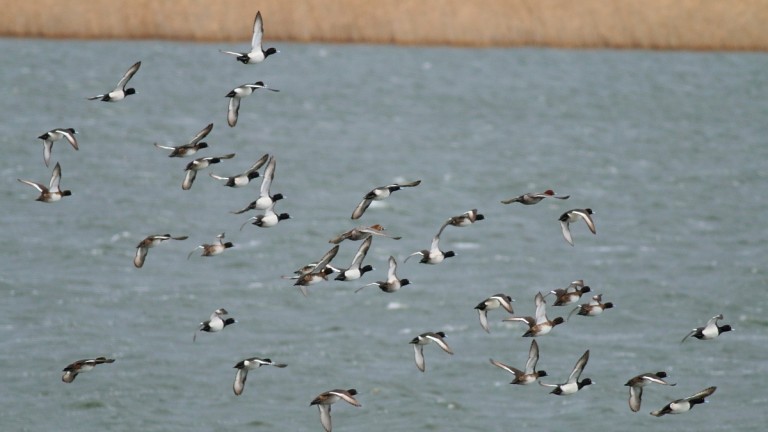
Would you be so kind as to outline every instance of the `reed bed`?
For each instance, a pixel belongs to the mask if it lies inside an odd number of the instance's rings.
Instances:
[[[359,0],[229,0],[216,2],[200,0],[0,0],[0,6],[5,13],[0,17],[0,35],[10,37],[112,39],[161,39],[199,41],[242,41],[245,46],[250,38],[252,18],[261,9],[265,23],[265,40],[312,42],[376,43],[415,45],[499,46],[538,46],[580,48],[620,48],[710,50],[767,50],[768,44],[768,0],[402,0],[379,2]]]

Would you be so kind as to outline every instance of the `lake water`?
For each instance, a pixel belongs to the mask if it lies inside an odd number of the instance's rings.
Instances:
[[[0,168],[2,207],[0,238],[0,326],[0,428],[5,431],[322,431],[317,410],[308,404],[318,393],[335,388],[357,388],[362,409],[339,402],[332,411],[335,431],[407,431],[614,430],[761,431],[765,429],[768,339],[766,250],[768,202],[768,54],[514,49],[464,49],[274,43],[282,52],[259,65],[245,66],[216,51],[230,45],[139,41],[86,42],[0,39],[3,54],[0,134],[5,154]],[[577,316],[538,339],[546,383],[563,382],[586,349],[592,353],[584,375],[597,383],[572,396],[556,397],[540,386],[510,386],[511,376],[489,364],[489,358],[523,368],[530,343],[521,325],[500,322],[508,314],[492,310],[490,335],[481,330],[474,305],[500,291],[516,298],[515,313],[533,315],[533,295],[566,285],[580,278],[616,307],[595,318]],[[376,238],[366,261],[377,268],[357,282],[329,282],[311,286],[307,298],[280,276],[318,258],[330,248],[329,238],[359,224],[379,223],[403,240]],[[286,195],[276,208],[292,217],[269,230],[242,224],[253,214],[232,215],[258,195],[259,181],[242,189],[226,188],[206,174],[232,175],[245,169],[266,152],[278,160],[272,191]],[[81,150],[56,142],[51,165],[62,163],[62,185],[74,194],[53,205],[34,202],[38,192],[15,179],[49,182],[38,135],[56,127],[76,127]],[[238,154],[201,173],[190,192],[180,189],[186,160],[169,158],[151,144],[183,144],[211,121],[215,125],[202,156]],[[478,208],[486,219],[466,228],[446,227],[440,245],[458,255],[434,267],[403,258],[426,247],[447,217]],[[648,386],[639,413],[629,411],[625,381],[638,373],[665,370],[677,387]],[[357,203],[372,187],[419,178],[423,182],[371,207],[358,223],[348,218]],[[719,387],[708,403],[682,416],[655,418],[647,413],[711,385]],[[238,85],[259,80],[281,92],[259,91],[242,102],[237,128],[226,126],[227,92]],[[410,339],[426,331],[444,331],[455,356],[426,345],[426,374],[416,370]],[[139,93],[113,105],[84,99],[111,89],[129,66],[140,59],[143,65],[130,83]],[[593,208],[597,236],[580,223],[573,226],[574,248],[563,241],[557,216],[570,208]],[[251,371],[243,396],[232,395],[235,362],[256,355],[289,365]],[[680,341],[687,332],[720,312],[736,330],[711,341]],[[373,287],[354,293],[360,285],[384,279],[389,255],[399,260],[398,274],[413,283],[388,295]],[[151,233],[191,236],[151,249],[142,270],[131,265],[136,243]],[[74,360],[103,355],[117,360],[62,384],[61,369]],[[222,306],[239,322],[219,333],[192,336],[198,324]],[[186,257],[196,245],[211,242],[222,231],[236,246],[217,258]],[[535,206],[501,205],[500,199],[551,188],[570,200],[545,200]],[[346,267],[360,243],[343,242],[334,263]],[[549,296],[549,316],[567,316],[573,306],[555,309]]]

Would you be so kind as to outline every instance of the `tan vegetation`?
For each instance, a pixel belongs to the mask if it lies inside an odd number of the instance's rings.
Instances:
[[[669,49],[767,50],[768,44],[768,0],[403,0],[385,1],[351,0],[0,0],[0,36],[67,38],[142,38],[205,41],[232,40],[248,45],[254,13],[261,9],[265,22],[265,41],[342,42],[483,46],[520,46],[595,47]]]

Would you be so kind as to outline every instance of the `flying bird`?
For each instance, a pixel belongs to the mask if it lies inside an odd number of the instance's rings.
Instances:
[[[358,280],[363,274],[374,269],[371,265],[362,266],[362,262],[366,255],[372,243],[373,238],[369,235],[363,242],[357,250],[349,267],[345,269],[341,269],[333,267],[334,271],[339,273],[335,278],[335,280],[347,281]]]
[[[252,179],[259,177],[259,173],[258,171],[267,161],[269,155],[265,154],[258,160],[246,171],[237,175],[229,177],[224,177],[209,173],[211,177],[217,180],[226,180],[225,186],[236,188],[237,187],[242,187],[248,185]]]
[[[383,292],[391,293],[399,290],[403,286],[410,284],[409,280],[405,278],[399,279],[396,274],[397,267],[397,263],[394,257],[390,255],[388,262],[389,264],[387,278],[385,281],[379,281],[365,285],[357,289],[355,292],[357,292],[368,286],[378,286]]]
[[[241,99],[251,95],[256,90],[261,88],[269,90],[277,93],[279,90],[268,88],[262,81],[258,81],[252,84],[244,84],[230,91],[226,96],[229,100],[227,116],[228,124],[230,127],[234,127],[237,123]]]
[[[539,381],[540,385],[554,388],[550,393],[557,395],[567,395],[575,393],[584,387],[592,384],[592,380],[589,377],[579,381],[581,374],[589,359],[589,350],[587,350],[576,363],[567,381],[561,384],[546,384]]]
[[[356,407],[361,407],[361,404],[353,397],[359,393],[354,389],[343,390],[341,389],[335,389],[322,393],[314,398],[310,404],[310,406],[317,405],[320,413],[320,420],[325,432],[332,432],[331,411],[331,405],[341,400],[342,400]]]
[[[223,53],[236,56],[236,60],[241,62],[244,64],[255,64],[263,61],[270,55],[280,52],[274,48],[262,49],[263,27],[263,20],[260,11],[256,15],[253,26],[253,32],[251,44],[251,51],[246,53],[218,50]]]
[[[335,245],[328,251],[324,255],[315,265],[312,269],[299,275],[294,285],[299,287],[302,293],[306,298],[307,294],[306,286],[312,285],[324,280],[327,280],[327,276],[333,272],[333,269],[329,268],[328,265],[338,252],[339,248],[339,245]]]
[[[527,385],[534,382],[541,377],[547,376],[547,372],[542,370],[536,371],[536,366],[539,359],[539,348],[535,339],[533,339],[529,351],[528,359],[524,370],[520,370],[497,361],[490,359],[490,363],[516,376],[510,384]]]
[[[189,253],[187,259],[189,260],[193,253],[199,249],[203,249],[202,250],[201,256],[214,256],[223,253],[226,249],[231,248],[234,246],[232,242],[224,242],[223,240],[225,237],[225,233],[221,233],[215,237],[219,240],[219,243],[208,244],[204,244],[200,245]]]
[[[629,399],[628,401],[630,409],[634,412],[640,411],[641,401],[643,391],[643,387],[651,383],[655,383],[663,385],[675,386],[677,384],[666,382],[663,378],[667,378],[667,373],[663,371],[661,371],[654,373],[646,373],[635,376],[626,382],[625,385],[630,387],[629,392]]]
[[[591,216],[594,212],[589,208],[584,209],[572,209],[562,214],[559,219],[563,235],[566,241],[572,246],[574,246],[570,231],[570,224],[576,222],[581,219],[585,221],[586,225],[593,234],[596,234],[595,226]]]
[[[717,387],[713,386],[705,389],[685,398],[676,400],[664,406],[662,409],[651,412],[650,414],[657,417],[660,417],[666,414],[681,414],[689,411],[696,405],[707,402],[706,399],[716,391]]]
[[[478,312],[481,326],[485,331],[489,333],[489,328],[487,318],[487,314],[489,310],[493,310],[501,307],[511,314],[514,314],[511,303],[516,301],[506,294],[494,294],[478,304],[475,308]]]
[[[435,342],[444,352],[453,355],[454,353],[444,340],[446,336],[444,332],[426,332],[412,339],[409,343],[414,345],[415,360],[417,367],[421,372],[425,372],[425,361],[423,353],[423,347],[431,342]]]
[[[279,368],[284,368],[288,365],[271,362],[273,361],[268,358],[263,359],[256,357],[245,359],[237,363],[234,368],[238,369],[233,385],[234,394],[238,396],[242,394],[247,377],[249,371],[263,366],[273,366]]]
[[[84,359],[76,361],[70,364],[63,369],[62,381],[66,383],[70,383],[74,381],[76,377],[79,373],[90,371],[97,365],[108,363],[112,363],[116,360],[103,357],[99,357],[94,359]]]
[[[550,189],[540,193],[528,193],[512,198],[500,201],[504,204],[519,203],[526,205],[531,205],[535,204],[539,202],[545,198],[554,198],[564,200],[569,198],[569,195],[563,196],[556,196],[554,191]]]
[[[223,308],[219,308],[212,313],[209,319],[200,323],[198,331],[213,333],[221,331],[227,326],[237,322],[234,318],[228,317],[229,314],[227,310]],[[197,332],[195,332],[193,336],[193,343],[196,340]]]
[[[78,143],[74,135],[78,132],[73,128],[59,128],[48,131],[37,138],[43,140],[44,148],[44,162],[46,167],[48,167],[52,151],[53,143],[63,138],[66,139],[75,150],[79,150]]]
[[[699,327],[692,330],[682,339],[681,343],[691,336],[700,340],[710,340],[715,338],[721,334],[733,330],[730,325],[719,326],[718,322],[723,319],[723,315],[719,314],[711,318],[704,327]]]
[[[241,226],[240,230],[242,231],[243,227],[249,223],[250,223],[261,228],[268,228],[277,225],[280,221],[290,219],[290,215],[286,213],[277,214],[274,210],[275,203],[273,202],[264,212],[264,213],[250,218],[244,223]]]
[[[185,168],[185,177],[182,183],[182,190],[190,190],[192,186],[198,171],[208,167],[212,164],[218,163],[224,159],[231,159],[236,155],[232,153],[226,155],[214,157],[204,157],[196,159],[188,163]]]
[[[484,214],[479,214],[477,209],[472,209],[460,215],[451,217],[445,222],[441,228],[441,232],[444,227],[449,225],[457,227],[464,227],[472,224],[480,220],[484,220],[485,218]]]
[[[556,326],[564,322],[563,317],[558,317],[553,320],[549,320],[546,315],[546,304],[540,291],[535,297],[535,306],[536,304],[535,318],[530,316],[522,317],[512,317],[504,319],[503,321],[516,321],[523,322],[529,326],[528,331],[522,336],[527,337],[534,337],[547,334]]]
[[[42,184],[27,180],[17,179],[20,182],[33,187],[41,193],[35,200],[46,203],[52,203],[61,200],[63,197],[72,195],[70,190],[60,190],[61,168],[59,162],[54,166],[48,188]]]
[[[556,298],[552,306],[563,306],[574,303],[580,299],[583,294],[591,292],[591,288],[585,285],[583,280],[574,280],[567,287],[554,289],[545,295],[545,297],[550,294],[554,294]]]
[[[345,240],[359,241],[375,235],[375,236],[379,236],[391,238],[394,240],[399,240],[403,237],[397,236],[394,237],[384,233],[385,229],[382,225],[376,224],[368,227],[360,226],[348,230],[329,240],[329,243],[338,244]]]
[[[611,302],[602,303],[602,293],[597,295],[593,296],[589,303],[582,304],[573,309],[569,314],[567,319],[570,319],[570,317],[573,313],[578,311],[577,315],[586,316],[596,316],[601,314],[606,309],[614,308],[614,304]]]
[[[392,192],[399,190],[405,187],[413,187],[417,186],[421,183],[421,179],[416,181],[400,184],[392,184],[375,188],[366,194],[363,199],[354,210],[350,219],[359,219],[370,205],[372,201],[378,201],[389,197]]]
[[[134,88],[125,88],[128,82],[135,74],[139,69],[141,65],[141,61],[137,62],[128,69],[118,83],[114,90],[108,93],[87,98],[90,100],[99,100],[107,102],[116,102],[124,99],[126,96],[135,94],[136,92]]]
[[[206,127],[197,133],[189,143],[179,146],[166,146],[154,143],[155,147],[166,150],[172,150],[168,157],[181,157],[190,156],[196,153],[201,149],[208,148],[208,143],[200,141],[203,139],[213,130],[213,123],[209,123]]]
[[[284,198],[284,196],[280,193],[272,195],[270,191],[272,182],[274,178],[274,174],[276,165],[276,160],[274,156],[270,156],[265,169],[260,188],[260,194],[258,199],[252,202],[242,210],[231,212],[234,214],[241,214],[250,210],[265,210],[274,204],[275,202]]]
[[[433,238],[431,244],[430,249],[426,249],[415,252],[405,258],[404,263],[411,257],[417,255],[421,255],[420,263],[425,264],[430,264],[434,265],[443,262],[445,258],[454,257],[456,252],[452,251],[442,251],[439,247],[440,236],[445,225],[444,224]]]
[[[136,268],[140,268],[143,266],[149,249],[158,245],[162,242],[170,239],[175,240],[186,240],[188,236],[173,237],[169,234],[165,234],[161,235],[150,235],[143,239],[137,246],[137,248],[133,262]]]

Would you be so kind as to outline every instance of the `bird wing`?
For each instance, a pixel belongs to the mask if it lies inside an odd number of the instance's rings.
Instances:
[[[351,219],[359,219],[367,209],[370,205],[373,199],[365,198],[357,205],[352,214]]]
[[[395,256],[390,256],[388,260],[389,267],[388,268],[387,281],[392,281],[397,280],[396,271],[397,267],[397,263],[394,257]]]
[[[594,234],[596,234],[596,229],[593,221],[590,214],[585,211],[578,210],[574,210],[573,213],[578,215],[584,220],[590,231]]]
[[[567,383],[576,383],[578,380],[581,374],[589,359],[589,350],[587,350],[576,363],[573,370],[569,376]]]
[[[116,89],[124,89],[129,80],[130,80],[139,69],[141,65],[141,61],[137,62],[128,69],[118,83]]]
[[[359,268],[369,249],[372,243],[372,237],[370,236],[366,238],[358,249],[353,258],[350,268]]]
[[[529,350],[529,354],[527,362],[526,361],[525,372],[527,374],[531,374],[535,372],[536,367],[539,357],[539,348],[537,343],[535,339],[531,342],[531,346]]]
[[[53,170],[49,185],[49,191],[60,191],[61,168],[59,163],[57,163]]]
[[[328,251],[322,257],[312,271],[317,271],[319,272],[324,270],[327,264],[329,264],[331,260],[335,257],[338,252],[340,245],[335,245]]]
[[[148,252],[148,248],[144,247],[138,247],[133,261],[135,267],[140,268],[143,266],[146,257]]]
[[[713,386],[705,389],[694,394],[683,399],[683,401],[690,401],[696,399],[703,399],[709,396],[714,393],[717,387]]]
[[[414,348],[415,360],[417,367],[421,372],[425,372],[425,360],[423,354],[423,346],[418,344],[413,344]]]
[[[445,342],[443,338],[433,334],[429,334],[425,336],[431,340],[435,342],[442,350],[449,354],[453,354],[453,352],[446,342]]]
[[[43,185],[42,184],[30,181],[29,180],[17,179],[18,181],[33,187],[42,193],[42,192],[46,192],[48,189]]]
[[[510,373],[515,374],[516,376],[524,374],[523,373],[523,372],[513,367],[497,361],[490,359],[490,363],[500,368],[505,370]]]
[[[190,145],[194,145],[201,141],[204,138],[210,133],[213,128],[213,123],[209,123],[209,124],[195,135],[189,143]]]
[[[182,183],[182,189],[185,190],[189,190],[192,186],[193,183],[196,177],[197,171],[193,170],[186,170],[184,179]]]
[[[259,10],[256,15],[254,21],[253,28],[253,32],[251,44],[251,52],[261,52],[262,50],[263,25],[263,21]]]
[[[262,182],[260,188],[260,196],[270,196],[270,192],[271,184],[273,180],[276,166],[276,159],[272,155],[269,159],[263,175]]]
[[[47,168],[49,165],[49,163],[52,151],[53,142],[51,141],[45,140],[44,143],[44,162]]]
[[[73,134],[68,131],[68,130],[61,129],[57,131],[62,134],[67,140],[75,150],[79,150],[78,144],[76,139]]]
[[[629,399],[628,401],[630,409],[634,412],[639,411],[641,404],[641,399],[643,391],[642,386],[630,386],[629,393]]]
[[[320,416],[320,420],[323,427],[326,432],[331,432],[332,428],[331,415],[330,416],[331,406],[326,404],[317,404],[319,410]]]
[[[562,232],[563,235],[566,241],[572,246],[574,245],[573,242],[569,227],[569,223],[566,221],[560,221]]]
[[[418,181],[408,182],[410,183],[397,184],[389,185],[392,186],[407,187],[413,187],[418,186],[421,182],[421,180],[416,180]]]
[[[542,294],[539,292],[535,297],[536,312],[535,313],[535,323],[540,324],[548,321],[546,314],[546,303],[543,298]]]
[[[246,172],[246,174],[250,174],[258,170],[266,163],[269,158],[269,154],[265,154],[250,167]]]
[[[228,106],[227,119],[229,127],[234,127],[237,123],[239,110],[240,106],[240,98],[232,97],[229,102]]]
[[[478,311],[480,323],[481,327],[488,333],[490,333],[487,318],[487,310],[477,309]]]
[[[235,395],[241,395],[244,389],[244,386],[247,378],[248,370],[247,368],[238,368],[235,379],[233,385],[233,390]]]

